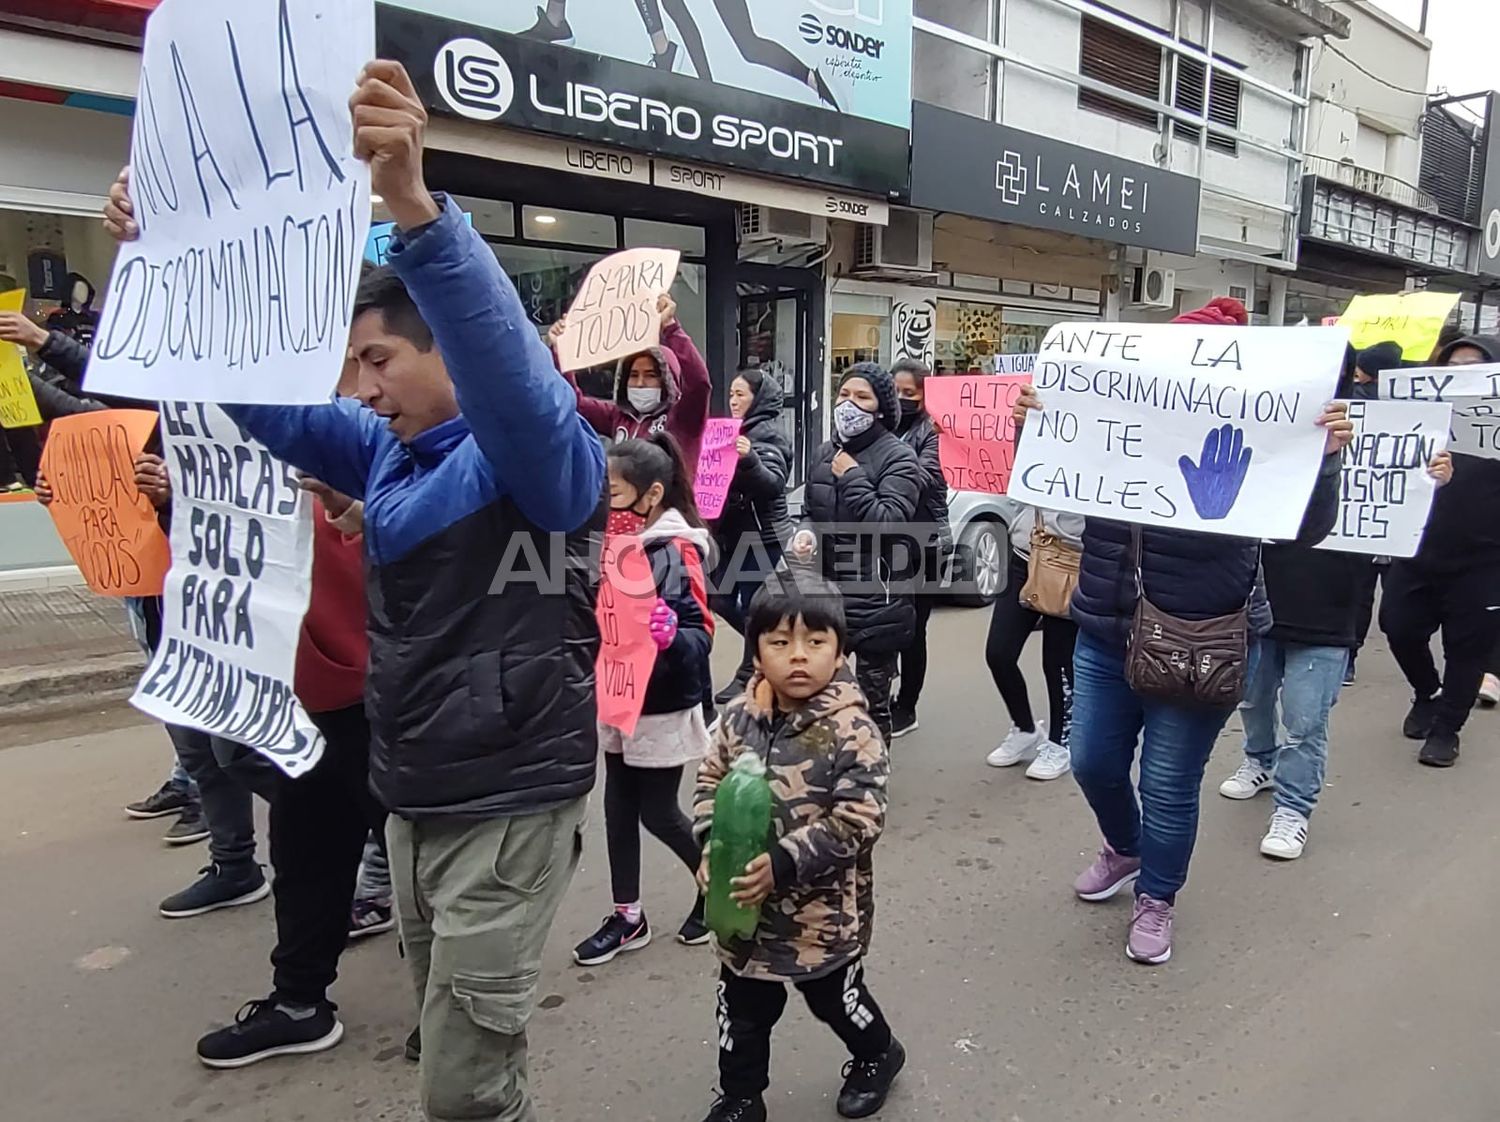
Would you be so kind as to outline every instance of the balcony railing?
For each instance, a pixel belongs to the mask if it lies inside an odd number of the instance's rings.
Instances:
[[[1308,154],[1306,158],[1306,171],[1311,174],[1406,207],[1435,214],[1440,213],[1439,204],[1434,197],[1415,186],[1393,175],[1359,166],[1348,160],[1335,160],[1325,157]]]

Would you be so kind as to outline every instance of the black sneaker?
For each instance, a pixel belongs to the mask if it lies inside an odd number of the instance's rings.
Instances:
[[[404,1056],[407,1061],[419,1064],[421,1057],[422,1043],[419,1023],[409,1035],[404,1046]]]
[[[1415,740],[1424,740],[1432,733],[1436,718],[1440,696],[1431,699],[1414,701],[1403,723],[1403,736]]]
[[[651,942],[651,934],[646,916],[642,913],[639,922],[633,923],[617,910],[609,915],[595,934],[577,945],[573,953],[574,961],[581,966],[601,965],[611,961],[621,952],[639,950]]]
[[[731,1098],[721,1095],[702,1122],[766,1122],[767,1114],[763,1099],[759,1097],[751,1098]]]
[[[1436,728],[1428,735],[1417,759],[1421,764],[1434,767],[1452,767],[1457,762],[1460,748],[1460,740],[1457,734],[1445,729]]]
[[[389,901],[356,899],[352,904],[348,938],[352,940],[385,932],[393,929],[396,925],[392,905]]]
[[[906,1056],[903,1046],[893,1038],[889,1050],[877,1060],[849,1060],[843,1068],[844,1083],[836,1104],[837,1113],[846,1118],[863,1118],[874,1114],[882,1109],[892,1084],[904,1065]]]
[[[894,709],[892,715],[892,739],[898,739],[915,731],[920,727],[916,715],[915,710],[899,709]]]
[[[677,935],[677,940],[684,945],[695,946],[707,943],[710,937],[710,932],[704,920],[705,899],[700,896],[692,911],[682,924]]]
[[[259,865],[253,862],[241,869],[226,869],[214,862],[200,870],[200,879],[185,889],[163,900],[159,909],[162,916],[169,918],[189,918],[220,909],[250,904],[265,898],[270,892],[270,885]]]
[[[561,24],[554,25],[547,17],[545,11],[541,6],[536,9],[537,21],[532,27],[520,34],[520,38],[566,46],[571,46],[574,41],[574,35],[566,18]]]
[[[161,817],[182,811],[196,803],[188,787],[167,781],[155,792],[146,798],[127,804],[124,809],[129,817],[137,819],[149,819]]]
[[[193,803],[182,811],[178,819],[163,835],[163,841],[169,846],[179,846],[194,843],[208,838],[210,833],[199,804]]]
[[[1349,660],[1343,680],[1343,686],[1349,686],[1354,685],[1357,679],[1356,664],[1355,660],[1352,656]]]
[[[277,1056],[319,1052],[332,1048],[342,1039],[344,1029],[335,1012],[336,1006],[326,1000],[315,1005],[298,1005],[281,1001],[273,994],[267,999],[248,1002],[237,1013],[234,1024],[203,1036],[197,1043],[197,1054],[201,1063],[211,1068],[224,1069],[240,1068]]]

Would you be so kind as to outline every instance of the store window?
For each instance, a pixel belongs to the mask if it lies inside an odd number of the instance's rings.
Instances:
[[[829,368],[828,402],[834,399],[838,380],[849,367],[860,362],[875,362],[888,367],[892,359],[891,297],[857,294],[835,294],[832,298]]]
[[[92,339],[117,248],[96,218],[0,208],[0,291],[27,290],[26,312],[38,325],[63,329],[86,343]]]

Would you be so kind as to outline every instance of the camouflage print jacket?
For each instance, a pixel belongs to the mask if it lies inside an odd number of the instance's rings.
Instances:
[[[871,850],[883,827],[889,765],[887,749],[847,662],[825,689],[800,710],[777,715],[768,683],[757,673],[743,696],[729,705],[698,774],[694,803],[694,834],[702,844],[711,832],[715,793],[735,756],[752,751],[765,760],[773,797],[771,841],[776,886],[764,904],[754,937],[718,947],[721,959],[739,976],[780,981],[808,981],[838,970],[869,948],[874,912]]]

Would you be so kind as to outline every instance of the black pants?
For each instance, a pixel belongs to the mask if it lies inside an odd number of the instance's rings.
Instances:
[[[383,831],[385,814],[369,789],[369,727],[362,704],[311,717],[326,738],[323,757],[311,771],[294,780],[282,774],[270,809],[270,835],[277,941],[270,958],[277,995],[301,1004],[321,1001],[336,977],[338,961],[347,940],[351,908],[363,848],[370,830]]]
[[[1042,665],[1049,698],[1049,736],[1057,745],[1068,746],[1073,688],[1073,652],[1078,630],[1072,620],[1034,612],[1020,603],[1019,593],[1027,578],[1026,563],[1013,554],[1011,558],[1008,583],[994,604],[986,645],[986,660],[997,688],[1015,726],[1024,731],[1034,731],[1036,727],[1024,676],[1018,661],[1029,637],[1039,626],[1042,631]]]
[[[717,1000],[718,1004],[720,1090],[728,1098],[756,1098],[768,1088],[771,1034],[787,1003],[787,986],[778,982],[742,978],[721,966]],[[795,984],[812,1014],[835,1032],[855,1059],[870,1060],[881,1058],[891,1047],[892,1031],[865,984],[861,960],[857,959],[848,966],[816,980]]]
[[[1357,607],[1355,643],[1353,654],[1357,656],[1365,643],[1374,614],[1377,588],[1388,569],[1387,564],[1378,564],[1372,561],[1366,569],[1361,570],[1358,591],[1359,598]]]
[[[892,690],[897,671],[898,657],[897,652],[864,653],[855,651],[853,662],[856,679],[867,700],[868,710],[889,745],[893,725],[892,708]]]
[[[693,839],[691,825],[679,804],[679,789],[683,767],[655,768],[631,767],[618,753],[606,753],[606,782],[604,799],[606,834],[614,902],[621,905],[632,904],[640,900],[640,828],[644,828],[664,843],[692,872],[696,872],[701,860],[702,850]]]
[[[894,711],[915,713],[920,694],[925,684],[928,662],[927,639],[928,626],[933,609],[934,597],[919,589],[915,602],[916,622],[912,640],[908,647],[899,653],[899,691],[894,704]]]
[[[1380,620],[1391,650],[1418,699],[1440,696],[1436,728],[1457,734],[1467,719],[1500,638],[1500,570],[1493,567],[1456,572],[1435,573],[1410,561],[1395,560],[1385,577]],[[1430,649],[1431,637],[1441,630],[1444,664],[1441,680]]]

